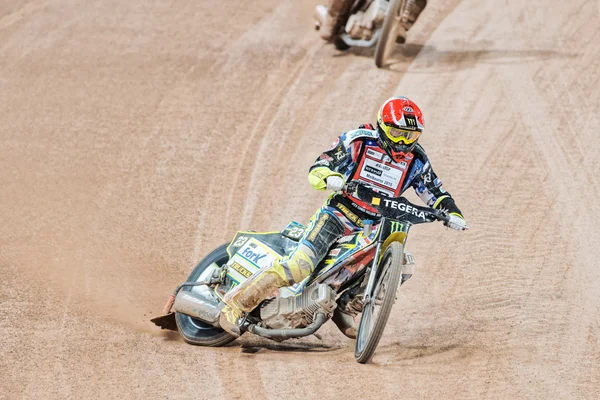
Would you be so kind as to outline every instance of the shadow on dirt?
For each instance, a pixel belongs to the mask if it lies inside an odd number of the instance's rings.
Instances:
[[[437,67],[441,67],[446,71],[454,71],[472,68],[477,64],[522,64],[535,61],[564,58],[575,58],[580,55],[576,53],[568,53],[552,50],[538,50],[534,49],[514,50],[492,49],[494,43],[474,43],[469,50],[455,50],[442,51],[438,50],[433,46],[418,44],[407,44],[403,46],[398,46],[389,57],[389,62],[382,68],[389,68],[395,65],[404,63],[408,60],[415,60],[418,54],[417,66],[423,67],[428,69]]]
[[[437,50],[434,46],[410,43],[396,46],[388,57],[388,61],[381,69],[397,69],[399,65],[405,65],[414,61],[420,55],[417,61],[419,66],[429,69],[433,67],[442,67],[447,71],[453,71],[472,68],[478,63],[499,64],[521,64],[529,62],[551,59],[566,58],[575,58],[580,55],[576,53],[568,53],[552,50],[537,50],[533,49],[515,50],[492,49],[495,43],[480,43],[472,43],[471,49],[455,51],[451,50],[445,51]],[[347,51],[337,53],[334,57],[353,55],[360,57],[374,58],[374,48],[352,48]]]

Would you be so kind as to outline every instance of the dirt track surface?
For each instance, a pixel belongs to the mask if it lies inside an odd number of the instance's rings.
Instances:
[[[600,18],[597,1],[509,1],[432,1],[411,34],[407,48],[388,69],[376,70],[370,50],[341,54],[320,41],[312,29],[312,1],[223,2],[219,1],[31,1],[0,2],[0,399],[39,398],[248,398],[565,399],[600,399],[600,268],[596,259],[600,242],[600,219],[595,209],[600,193],[600,74]],[[464,211],[472,229],[462,235],[433,224],[414,229],[408,248],[417,256],[417,274],[403,289],[372,365],[355,364],[352,344],[330,322],[321,330],[323,341],[311,338],[277,344],[248,335],[223,349],[193,347],[151,325],[148,320],[159,313],[169,292],[185,278],[202,255],[231,238],[236,228],[279,229],[291,219],[306,221],[326,196],[309,188],[305,174],[313,159],[343,131],[373,119],[379,103],[395,93],[410,96],[425,110],[427,130],[422,139],[437,171]]]

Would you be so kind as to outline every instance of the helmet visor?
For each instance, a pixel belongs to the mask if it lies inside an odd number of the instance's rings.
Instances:
[[[419,137],[421,133],[420,131],[410,131],[397,128],[393,127],[388,127],[386,134],[390,141],[394,143],[399,143],[401,142],[405,144],[410,144],[415,142]]]

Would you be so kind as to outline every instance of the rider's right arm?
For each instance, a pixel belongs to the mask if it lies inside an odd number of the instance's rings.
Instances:
[[[344,175],[338,171],[343,167],[351,160],[350,153],[344,144],[343,137],[340,137],[332,144],[330,148],[319,156],[309,170],[308,179],[311,186],[318,190],[325,190],[327,187],[326,181],[329,176],[338,176],[345,179]]]

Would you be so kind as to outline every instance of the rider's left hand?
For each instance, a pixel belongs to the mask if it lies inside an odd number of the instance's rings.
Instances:
[[[451,213],[449,216],[449,220],[445,225],[452,229],[457,230],[465,230],[469,229],[464,218],[456,213]]]
[[[345,184],[345,182],[343,178],[339,176],[335,175],[330,175],[332,176],[327,177],[326,181],[327,189],[334,191],[339,191],[343,189]]]

